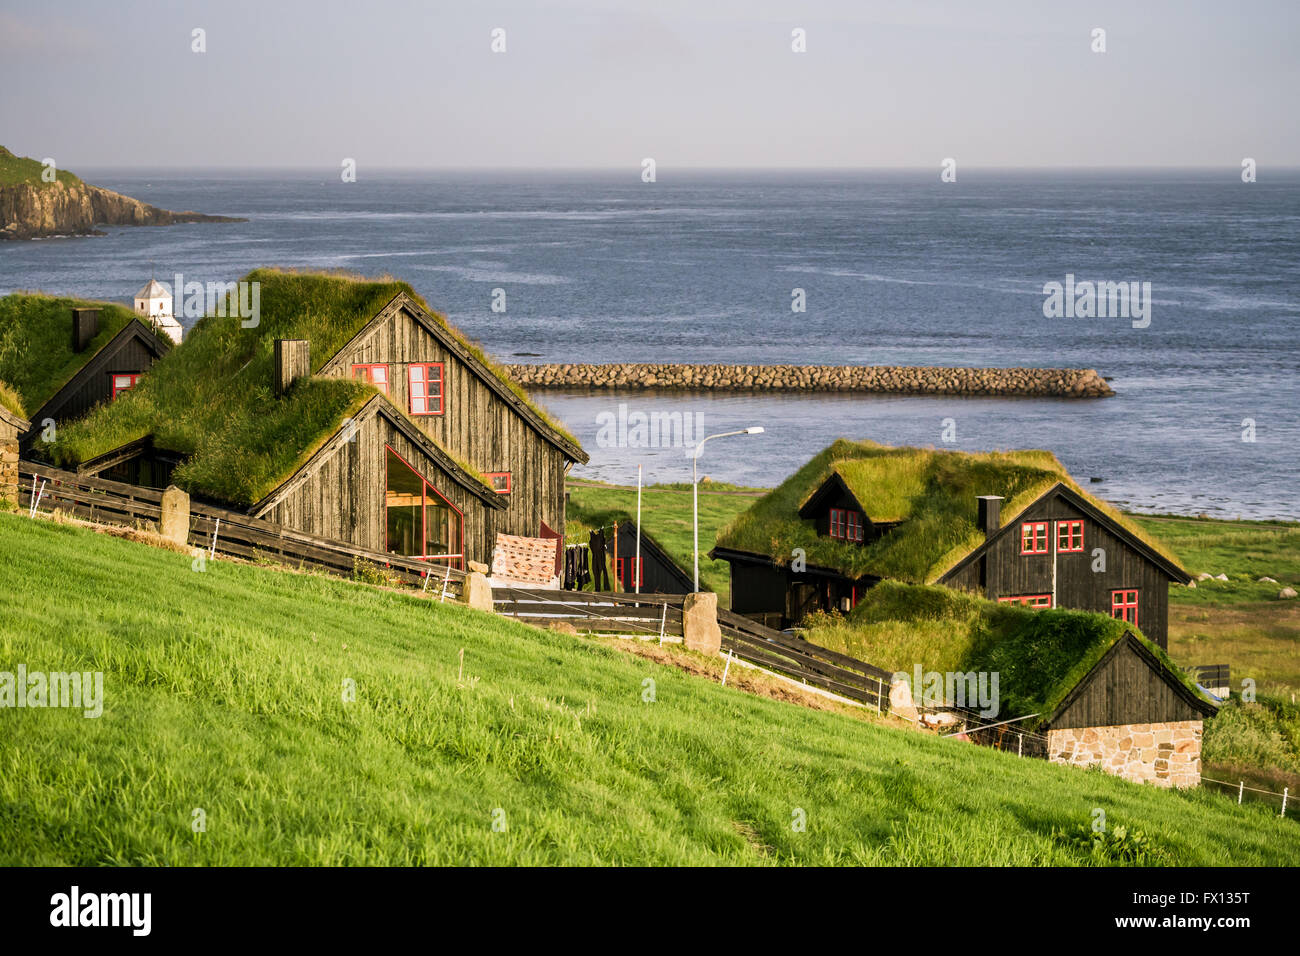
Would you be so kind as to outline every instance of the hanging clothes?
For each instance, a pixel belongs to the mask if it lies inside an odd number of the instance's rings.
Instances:
[[[590,533],[589,543],[591,567],[594,578],[594,590],[599,591],[609,591],[610,587],[606,561],[606,542],[603,529],[598,529]]]

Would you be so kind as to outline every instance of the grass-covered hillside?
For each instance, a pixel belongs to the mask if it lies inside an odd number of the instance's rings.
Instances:
[[[1142,832],[1150,844],[1137,863],[1283,865],[1300,860],[1300,827],[1263,806],[1243,806],[1206,791],[1171,792],[875,724],[864,716],[818,711],[741,692],[584,638],[545,632],[495,617],[339,580],[218,561],[197,572],[188,556],[37,519],[0,514],[0,671],[103,671],[105,704],[97,720],[63,709],[4,710],[5,738],[23,745],[0,747],[0,864],[804,863],[1057,865],[1095,859],[1073,837],[1103,807],[1109,824]]]
[[[14,293],[0,298],[0,382],[6,383],[16,393],[27,413],[33,413],[59,390],[78,370],[135,316],[131,310],[119,304],[53,296],[40,293]],[[75,306],[99,308],[99,332],[83,352],[75,353],[72,349],[72,310]]]
[[[0,146],[0,187],[20,185],[47,186],[54,185],[41,178],[45,168],[41,162],[35,159],[17,156],[5,147]],[[79,185],[82,181],[72,173],[56,168],[56,180],[67,186]]]

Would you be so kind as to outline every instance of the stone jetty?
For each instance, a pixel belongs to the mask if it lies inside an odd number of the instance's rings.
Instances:
[[[724,365],[663,364],[520,364],[505,366],[509,374],[520,386],[530,389],[588,389],[708,391],[853,392],[867,393],[1092,398],[1112,396],[1114,392],[1095,369],[1066,369],[864,366]]]

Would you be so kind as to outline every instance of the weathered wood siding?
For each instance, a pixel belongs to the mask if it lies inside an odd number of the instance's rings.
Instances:
[[[1079,695],[1070,702],[1051,723],[1052,729],[1158,723],[1202,719],[1203,715],[1189,704],[1124,640],[1113,653],[1104,658],[1088,677]]]
[[[1111,614],[1111,592],[1120,589],[1138,590],[1138,627],[1148,638],[1163,648],[1167,646],[1169,576],[1100,523],[1093,521],[1057,493],[1050,493],[1032,505],[1011,524],[1015,526],[980,557],[940,582],[993,598],[1053,593],[1053,556],[1051,549],[1056,520],[1084,520],[1083,552],[1056,553],[1056,606]],[[1049,554],[1021,555],[1020,524],[1027,521],[1049,521]],[[1105,549],[1105,571],[1093,571],[1094,549]]]
[[[563,535],[565,525],[564,496],[564,456],[558,448],[544,439],[458,358],[416,322],[404,309],[398,309],[386,320],[376,324],[364,340],[354,343],[338,356],[340,364],[325,374],[351,378],[353,364],[384,364],[388,366],[388,396],[396,406],[410,412],[407,370],[411,363],[443,363],[444,411],[439,415],[410,417],[448,452],[479,469],[481,473],[510,472],[512,487],[508,510],[497,516],[498,530],[510,534],[538,537],[542,521]]]
[[[643,535],[641,553],[643,568],[641,591],[645,593],[680,594],[689,593],[693,587],[693,580],[690,573],[680,568],[656,549],[648,545]],[[627,592],[635,590],[632,574],[632,561],[636,554],[636,524],[631,522],[621,522],[618,528],[617,556],[610,548],[609,556],[612,562],[616,556],[623,560],[627,581],[620,587]]]
[[[354,441],[332,440],[321,459],[313,461],[310,471],[298,479],[292,489],[262,517],[280,524],[316,535],[338,539],[372,551],[386,552],[386,446],[390,446],[463,514],[464,549],[467,559],[489,564],[497,530],[494,523],[498,517],[475,496],[456,483],[404,435],[382,416],[372,415],[357,422]]]

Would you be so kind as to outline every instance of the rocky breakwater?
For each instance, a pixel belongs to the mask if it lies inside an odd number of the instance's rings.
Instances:
[[[734,365],[644,364],[524,364],[506,366],[509,373],[520,386],[531,389],[710,390],[806,392],[861,392],[868,393],[1096,398],[1115,394],[1095,369],[979,368],[947,367]]]

